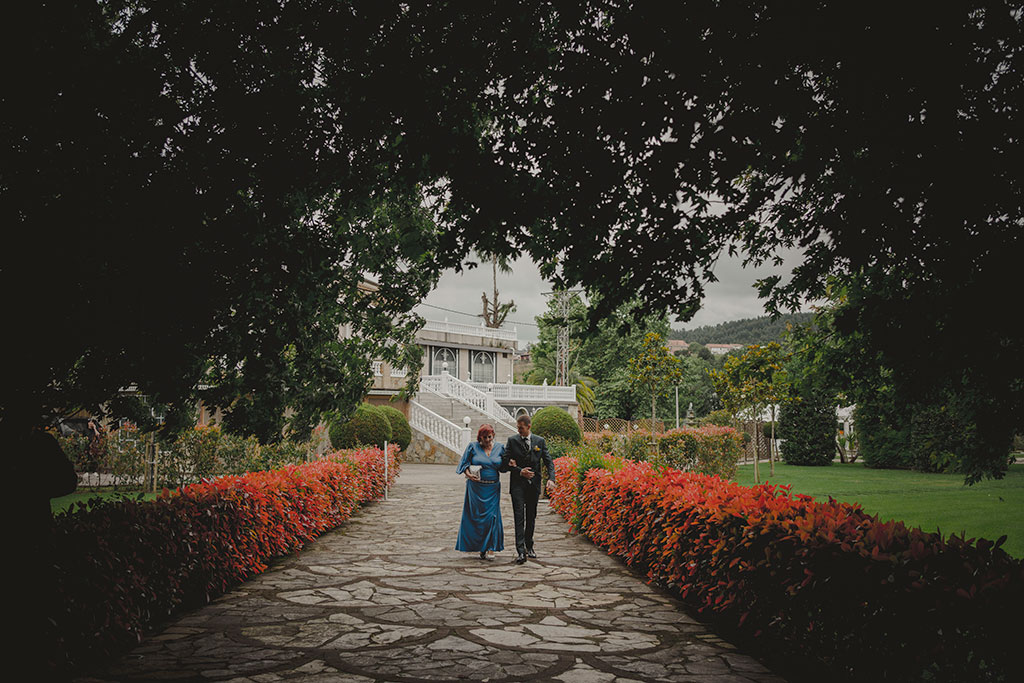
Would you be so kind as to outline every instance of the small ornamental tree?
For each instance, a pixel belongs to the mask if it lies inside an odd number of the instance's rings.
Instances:
[[[659,334],[651,332],[645,335],[641,353],[629,360],[629,373],[631,386],[642,387],[651,393],[651,439],[655,444],[654,424],[656,420],[656,402],[659,397],[667,395],[672,387],[680,383],[683,377],[679,359],[672,354]]]
[[[760,482],[759,470],[760,440],[755,437],[760,430],[761,414],[766,406],[782,401],[788,394],[788,380],[782,364],[783,358],[780,346],[775,342],[760,346],[749,346],[742,355],[731,355],[726,358],[721,370],[711,370],[709,374],[721,401],[728,411],[738,420],[747,415],[755,423],[754,460],[754,470],[755,482]]]
[[[336,449],[344,449],[353,448],[361,445],[383,447],[385,441],[391,441],[393,437],[391,425],[387,416],[378,407],[364,403],[357,406],[353,415],[349,419],[335,421],[330,427],[329,434],[332,447]]]
[[[767,366],[767,371],[770,375],[770,379],[764,387],[762,398],[771,407],[771,417],[769,443],[770,474],[774,477],[774,464],[778,457],[776,449],[776,439],[777,407],[788,403],[792,398],[792,386],[791,379],[785,368],[785,364],[788,357],[783,354],[782,348],[778,343],[772,342],[758,348],[757,352]]]
[[[555,406],[548,406],[538,411],[532,418],[532,432],[547,439],[558,439],[574,445],[582,443],[582,431],[576,420],[563,409]]]

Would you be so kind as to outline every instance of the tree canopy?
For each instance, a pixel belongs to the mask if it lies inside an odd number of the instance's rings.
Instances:
[[[238,4],[104,0],[93,3],[36,3],[4,43],[22,64],[5,88],[2,131],[5,161],[0,209],[11,242],[5,247],[0,282],[8,294],[9,358],[14,359],[2,387],[4,425],[37,423],[62,411],[95,406],[131,383],[165,400],[184,400],[201,381],[213,384],[243,413],[265,414],[297,401],[300,416],[357,403],[369,378],[368,357],[399,361],[406,341],[419,321],[408,313],[430,288],[443,264],[456,262],[461,254],[438,248],[439,232],[424,193],[460,163],[480,156],[483,100],[496,72],[510,71],[514,50],[501,33],[508,28],[513,39],[537,21],[530,13],[497,4],[471,12],[438,6],[413,12],[403,3],[267,2]],[[379,292],[366,297],[359,288],[366,275],[378,281]],[[339,341],[343,324],[355,334]]]
[[[295,388],[310,410],[362,392],[367,354],[386,349],[385,337],[407,338],[416,321],[406,313],[445,265],[456,265],[472,248],[495,254],[530,253],[558,286],[599,293],[598,317],[637,297],[645,310],[692,316],[721,252],[734,249],[757,264],[782,247],[800,247],[805,257],[790,279],[760,283],[773,311],[823,295],[834,277],[849,284],[843,321],[855,321],[867,346],[893,369],[897,389],[909,395],[961,380],[971,390],[1005,398],[979,427],[1024,423],[1024,349],[1017,319],[996,307],[999,295],[1018,289],[1013,267],[1024,257],[1021,162],[1022,8],[1015,2],[940,3],[927,6],[827,2],[677,3],[434,3],[301,1],[226,3],[99,0],[71,5],[34,3],[22,22],[8,22],[9,83],[3,94],[1,214],[11,240],[4,252],[0,283],[11,298],[7,313],[13,367],[3,383],[3,420],[26,419],[101,400],[131,380],[167,397],[184,395],[213,368],[282,394]],[[377,297],[361,297],[356,286],[365,273],[381,280]],[[346,323],[360,336],[338,343],[334,330]],[[310,390],[325,376],[333,390]]]
[[[787,330],[792,326],[809,324],[813,318],[813,313],[793,313],[728,321],[714,325],[707,325],[689,329],[674,329],[670,331],[669,339],[679,339],[692,343],[705,344],[716,343],[748,345],[782,341]]]
[[[679,359],[671,353],[658,333],[648,333],[644,335],[642,351],[636,356],[629,359],[628,366],[631,386],[645,389],[651,395],[651,418],[650,427],[652,442],[654,441],[657,399],[668,394],[673,388],[681,383],[683,376]]]

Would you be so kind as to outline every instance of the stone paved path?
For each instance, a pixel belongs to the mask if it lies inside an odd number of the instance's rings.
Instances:
[[[78,681],[226,681],[264,683],[279,681],[503,681],[548,680],[565,682],[689,681],[785,683],[752,658],[740,653],[688,616],[674,599],[649,586],[585,539],[568,534],[566,523],[542,501],[536,536],[538,558],[522,566],[514,565],[514,530],[504,477],[502,503],[507,549],[490,562],[453,550],[463,499],[463,480],[448,466],[407,464],[388,501],[370,504],[347,524],[207,606],[186,615],[101,673]]]

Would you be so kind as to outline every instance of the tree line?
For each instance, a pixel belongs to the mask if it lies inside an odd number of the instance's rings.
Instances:
[[[813,313],[792,313],[776,316],[763,316],[742,319],[687,329],[671,329],[668,338],[683,340],[704,345],[712,343],[719,344],[764,344],[781,341],[789,325],[802,325],[807,323],[813,318]]]

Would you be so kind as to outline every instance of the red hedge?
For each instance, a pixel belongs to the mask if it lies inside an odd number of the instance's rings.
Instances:
[[[579,514],[580,530],[595,542],[674,590],[701,611],[778,651],[815,661],[838,676],[861,680],[1020,680],[1019,640],[1024,609],[1024,565],[998,548],[1002,543],[942,536],[867,515],[859,506],[790,494],[789,488],[767,484],[750,488],[704,475],[667,469],[660,473],[645,463],[627,464],[615,473],[595,468],[578,477],[574,458],[556,460],[558,486],[551,503],[567,520]]]
[[[361,502],[381,497],[384,487],[382,450],[373,448],[332,454],[323,460],[282,469],[221,478],[167,492],[155,501],[96,502],[56,516],[54,539],[59,613],[54,615],[58,661],[53,663],[57,669],[73,669],[95,663],[137,642],[148,628],[169,617],[179,607],[205,603],[247,578],[266,570],[269,560],[297,550],[324,532],[344,523]],[[389,484],[399,471],[398,448],[389,449]]]

